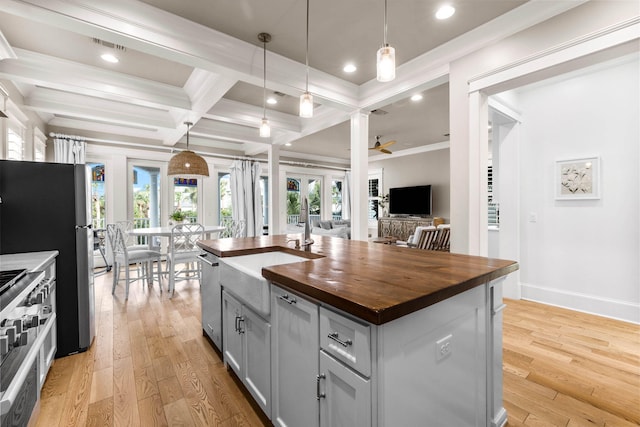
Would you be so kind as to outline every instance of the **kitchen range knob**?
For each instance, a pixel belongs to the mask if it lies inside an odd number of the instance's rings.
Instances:
[[[12,322],[14,327],[16,328],[16,334],[21,334],[23,331],[23,325],[24,327],[23,320],[21,319],[14,319]]]
[[[18,338],[15,343],[15,347],[22,346],[24,346],[28,344],[28,332],[24,332],[18,335]]]
[[[33,328],[39,326],[39,316],[37,315],[32,315],[28,316],[25,322],[25,328]]]
[[[0,356],[2,356],[6,355],[9,351],[9,338],[5,335],[0,335]]]
[[[37,293],[36,298],[36,304],[41,304],[44,302],[45,298],[44,293],[41,291]]]
[[[15,326],[6,326],[0,330],[0,335],[5,336],[8,338],[8,343],[9,341],[10,346],[12,346],[16,339],[16,330]]]

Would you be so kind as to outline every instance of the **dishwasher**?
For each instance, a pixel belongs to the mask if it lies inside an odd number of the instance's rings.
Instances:
[[[201,309],[201,314],[203,334],[209,338],[213,344],[215,349],[220,353],[222,348],[222,308],[221,301],[222,295],[219,275],[218,261],[218,257],[210,253],[204,253],[198,256],[202,263]]]

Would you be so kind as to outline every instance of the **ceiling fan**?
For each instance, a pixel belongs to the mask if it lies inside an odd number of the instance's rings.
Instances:
[[[369,148],[369,150],[377,150],[383,153],[388,154],[392,154],[392,152],[386,148],[396,143],[396,141],[394,140],[389,141],[382,144],[380,142],[381,135],[377,135],[376,137],[376,141],[374,146]]]

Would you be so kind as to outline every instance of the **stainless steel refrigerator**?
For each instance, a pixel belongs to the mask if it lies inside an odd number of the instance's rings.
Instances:
[[[59,250],[59,255],[56,260],[57,345],[56,358],[87,350],[90,346],[95,335],[95,313],[93,270],[93,236],[90,205],[91,197],[90,172],[85,165],[14,161],[0,160],[0,254],[21,253],[48,250]]]

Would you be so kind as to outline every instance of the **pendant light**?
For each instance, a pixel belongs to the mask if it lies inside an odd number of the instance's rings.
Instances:
[[[262,117],[259,133],[260,137],[270,137],[270,126],[268,121],[266,117],[266,43],[270,42],[271,38],[271,35],[263,32],[258,35],[258,39],[263,43],[263,119]]]
[[[311,118],[313,115],[313,96],[309,92],[308,84],[309,78],[309,63],[308,59],[309,43],[309,0],[307,0],[306,5],[306,57],[305,61],[306,65],[306,81],[305,92],[301,95],[300,99],[299,116],[305,118]]]
[[[377,52],[377,80],[381,82],[388,82],[394,80],[395,76],[395,49],[387,44],[387,0],[384,0],[384,36],[383,45]]]
[[[189,131],[193,123],[189,122],[183,122],[187,127],[187,131],[186,135],[187,139],[187,149],[176,154],[170,159],[168,167],[168,175],[196,175],[209,176],[208,166],[204,158],[189,150]]]

